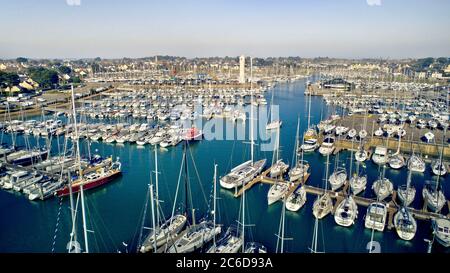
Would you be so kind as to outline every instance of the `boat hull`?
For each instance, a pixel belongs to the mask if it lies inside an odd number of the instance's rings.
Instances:
[[[115,171],[115,172],[107,176],[96,179],[85,184],[83,184],[83,190],[88,190],[96,188],[104,185],[110,182],[121,175],[121,171]],[[68,196],[70,194],[70,190],[68,186],[67,186],[62,189],[57,191],[57,196],[60,197]],[[81,185],[76,185],[72,186],[72,193],[76,193],[80,191]]]

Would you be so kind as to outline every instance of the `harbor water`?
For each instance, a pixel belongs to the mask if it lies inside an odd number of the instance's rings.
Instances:
[[[150,145],[141,148],[134,144],[110,144],[99,142],[91,142],[90,152],[121,159],[123,173],[121,177],[101,188],[85,193],[90,252],[135,252],[140,237],[149,182],[155,181],[154,164],[154,147]],[[21,195],[0,190],[0,252],[67,252],[66,247],[70,237],[71,225],[70,209],[68,198],[54,198],[44,201],[30,201]],[[218,176],[224,176],[235,166],[250,159],[250,146],[246,140],[204,140],[189,144],[188,154],[189,176],[197,221],[211,215],[214,163],[218,164]],[[306,80],[279,84],[274,87],[274,105],[280,105],[279,112],[283,124],[280,133],[280,157],[292,166],[298,116],[300,116],[300,133],[307,129],[308,103],[304,93]],[[264,244],[270,252],[275,252],[282,206],[282,202],[267,206],[268,184],[258,184],[246,192],[246,241],[255,241]],[[359,214],[354,226],[347,228],[338,226],[331,214],[319,221],[318,252],[368,252],[367,245],[371,241],[372,231],[364,227],[365,207],[359,206]],[[157,148],[159,172],[159,193],[163,215],[167,217],[171,214],[182,159],[183,145],[165,149]],[[312,213],[312,205],[316,196],[308,195],[307,204],[298,212],[286,212],[285,236],[293,239],[285,241],[285,252],[310,252],[315,219]],[[379,243],[381,252],[426,252],[428,245],[423,239],[432,239],[431,222],[418,220],[418,228],[415,238],[408,242],[401,240],[393,229],[374,233],[373,240]],[[217,222],[225,229],[231,225],[237,225],[242,199],[234,197],[234,191],[222,189],[218,185]],[[311,175],[306,184],[318,186],[323,185],[326,158],[317,152],[304,155],[311,166]],[[412,174],[412,183],[417,190],[414,208],[422,208],[423,202],[421,191],[425,180],[435,179],[428,163],[425,174]],[[315,124],[333,114],[320,97],[312,97],[311,123]],[[360,166],[368,176],[368,184],[364,196],[373,197],[372,184],[380,174],[379,167],[368,160]],[[406,183],[407,169],[395,170],[387,168],[386,175],[394,184],[395,188]],[[272,163],[272,151],[261,151],[262,144],[256,141],[255,160],[267,158],[267,166]],[[344,151],[339,154],[339,165],[350,168],[350,152]],[[441,180],[446,198],[450,197],[449,175]],[[250,122],[223,121],[229,126],[249,126]],[[432,252],[450,252],[434,242]],[[180,209],[185,195],[181,192],[176,203]],[[334,168],[336,156],[330,156],[330,174]],[[148,207],[144,225],[151,227]],[[83,247],[81,225],[78,229],[78,240]],[[28,136],[31,147],[37,143],[34,137]],[[25,140],[21,135],[17,140],[19,145],[25,145]],[[270,104],[272,89],[265,96]],[[12,141],[6,133],[3,137],[4,142]],[[61,138],[52,140],[53,143],[62,142]],[[52,145],[53,151],[57,151],[56,145]],[[44,145],[44,140],[39,140],[40,145]],[[82,149],[87,152],[85,142]],[[444,213],[449,213],[445,207]]]

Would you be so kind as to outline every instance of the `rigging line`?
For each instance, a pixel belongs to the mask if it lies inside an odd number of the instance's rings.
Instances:
[[[59,206],[58,210],[56,223],[55,227],[55,231],[53,239],[52,248],[51,252],[54,253],[55,249],[55,246],[58,233],[59,229],[59,225],[61,213],[62,203],[62,196],[59,201]]]
[[[175,211],[176,207],[176,203],[178,198],[179,188],[181,183],[181,179],[183,170],[184,160],[185,162],[185,158],[183,155],[182,160],[180,167],[179,176],[178,178],[176,191],[173,206],[171,216],[172,219],[174,216]]]
[[[139,252],[140,246],[141,248],[143,231],[145,224],[145,220],[147,212],[148,202],[150,194],[150,187],[148,187],[144,205],[141,211],[142,218],[140,228],[139,235],[137,243],[137,248],[136,252]],[[138,231],[139,230],[136,230],[134,235],[133,236],[134,239],[136,235]]]
[[[109,231],[105,222],[101,216],[101,215],[94,203],[94,200],[88,200],[88,202],[90,202],[93,208],[94,217],[96,213],[97,217],[100,223],[100,228],[104,227],[104,229],[108,238],[107,239],[111,241],[114,246],[114,242],[118,242]],[[99,229],[98,229],[96,230],[101,230]],[[95,220],[95,217],[94,218]]]
[[[189,152],[191,157],[195,172],[196,172],[197,178],[198,179],[197,182],[199,183],[200,189],[202,193],[205,203],[206,204],[208,204],[207,198],[203,188],[203,184],[200,177],[192,152],[192,150],[190,148],[189,144],[186,146],[188,146]],[[192,192],[190,192],[190,197],[192,201]],[[193,205],[192,203],[191,205]],[[187,162],[186,163],[187,165]]]

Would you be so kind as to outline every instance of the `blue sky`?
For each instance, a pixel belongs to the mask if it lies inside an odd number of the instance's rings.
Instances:
[[[236,56],[242,54],[264,57],[269,56],[295,56],[312,57],[321,56],[355,58],[373,57],[394,58],[436,56],[450,56],[450,0],[382,0],[380,5],[369,5],[367,1],[376,3],[381,0],[326,0],[297,1],[279,0],[275,1],[253,0],[169,0],[161,1],[123,0],[81,0],[80,6],[67,4],[78,0],[0,0],[1,13],[0,23],[5,31],[0,36],[0,58],[12,58],[23,56],[36,58],[123,57],[138,57],[158,55],[199,56]]]

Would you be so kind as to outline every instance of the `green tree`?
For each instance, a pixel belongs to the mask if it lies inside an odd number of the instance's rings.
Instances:
[[[19,63],[27,63],[28,61],[28,59],[24,57],[19,57],[15,60]]]
[[[70,67],[66,66],[60,66],[58,69],[60,73],[65,74],[69,74],[67,75],[71,74],[72,71]]]
[[[44,67],[32,67],[28,69],[28,73],[31,78],[38,83],[39,83],[40,86],[44,88],[48,88],[52,87],[56,84],[58,84],[58,74],[55,70],[43,68]]]
[[[8,72],[4,72],[0,71],[0,85],[4,86],[5,87],[11,87],[16,85],[20,83],[20,81],[19,77],[16,73]]]

